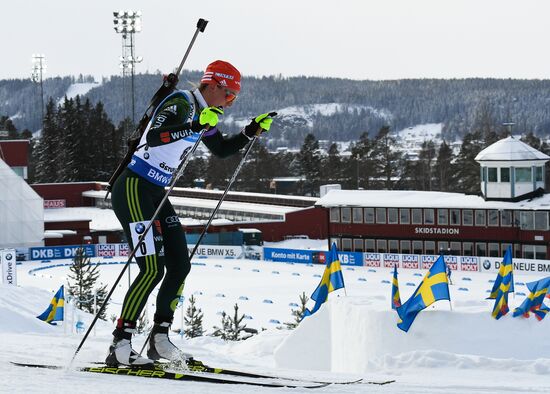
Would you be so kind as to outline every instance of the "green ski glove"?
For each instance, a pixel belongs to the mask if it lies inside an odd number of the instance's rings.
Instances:
[[[217,107],[205,107],[200,114],[199,118],[199,122],[201,126],[209,125],[210,127],[214,127],[217,125],[219,118],[218,120],[218,115],[223,115],[224,113],[222,109]]]
[[[265,113],[258,116],[252,120],[252,122],[243,129],[242,132],[249,140],[259,135],[264,132],[269,130],[273,121],[273,117],[278,114],[275,112],[271,112],[269,113]]]

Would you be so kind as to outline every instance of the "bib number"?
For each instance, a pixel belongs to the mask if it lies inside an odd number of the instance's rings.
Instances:
[[[145,230],[149,225],[150,221],[142,221],[140,222],[134,222],[129,224],[132,240],[134,246],[139,244],[139,248],[137,250],[135,254],[136,257],[141,257],[156,254],[155,249],[153,233],[153,229],[151,227],[144,238],[143,235]],[[140,241],[143,237],[143,240],[140,244]]]

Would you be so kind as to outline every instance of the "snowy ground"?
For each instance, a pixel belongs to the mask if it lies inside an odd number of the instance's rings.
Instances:
[[[453,272],[452,311],[448,302],[440,302],[419,315],[408,335],[395,328],[396,316],[389,308],[391,271],[387,268],[343,267],[346,290],[331,294],[331,299],[317,314],[306,320],[295,330],[276,329],[291,319],[289,303],[298,303],[298,297],[303,291],[309,296],[318,283],[324,267],[240,260],[196,259],[186,286],[184,308],[188,306],[188,296],[196,294],[198,306],[204,311],[204,326],[208,333],[220,320],[219,312],[232,310],[233,304],[238,303],[241,311],[252,318],[246,320],[249,327],[267,330],[244,342],[225,343],[209,336],[187,341],[174,335],[174,342],[205,362],[214,365],[315,379],[342,379],[362,377],[367,380],[396,379],[396,383],[380,387],[365,384],[348,386],[330,386],[316,390],[323,393],[487,393],[550,392],[550,363],[549,318],[541,322],[531,319],[505,317],[496,323],[490,316],[491,302],[483,300],[495,274]],[[31,370],[10,365],[9,360],[67,365],[83,334],[73,333],[70,327],[51,327],[34,317],[45,309],[55,291],[66,279],[68,268],[63,266],[28,273],[33,269],[49,264],[27,262],[18,266],[18,287],[0,285],[0,365],[3,371],[0,392],[12,393],[49,392],[61,393],[78,391],[87,393],[152,392],[220,393],[311,392],[306,389],[269,389],[244,386],[215,386],[211,384],[162,381],[119,376],[92,375],[70,371]],[[77,363],[104,359],[111,337],[112,323],[103,321],[90,336],[77,359]],[[402,302],[411,294],[424,275],[424,271],[400,270],[399,278]],[[114,295],[108,314],[117,314],[129,279],[125,275]],[[100,280],[112,284],[123,265],[103,265]],[[525,283],[542,277],[516,275],[516,292],[526,292]],[[91,316],[68,309],[68,324],[80,320],[89,323]],[[520,304],[525,296],[510,296],[511,308]],[[180,327],[181,307],[176,313],[174,328]],[[134,347],[139,350],[145,337],[137,337]],[[154,296],[150,298],[149,313],[153,313]]]

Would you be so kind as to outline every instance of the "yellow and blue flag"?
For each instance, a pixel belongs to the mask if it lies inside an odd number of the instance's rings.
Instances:
[[[341,269],[341,267],[338,255],[338,251],[334,242],[327,260],[326,267],[320,283],[310,298],[315,301],[315,305],[311,310],[307,309],[305,311],[303,317],[309,316],[315,313],[328,298],[328,293],[340,288],[344,288],[344,281]]]
[[[397,273],[397,264],[395,264],[394,267],[394,271],[392,281],[392,309],[396,309],[401,306],[401,302],[400,297]]]
[[[550,310],[543,302],[550,288],[550,277],[548,277],[537,281],[526,284],[530,292],[530,293],[520,306],[513,311],[513,318],[522,315],[525,317],[529,317],[529,312],[533,312],[539,321],[543,319]]]
[[[500,266],[497,276],[489,297],[486,299],[496,299],[499,289],[505,278],[509,278],[505,281],[509,284],[508,292],[514,292],[513,270],[512,255],[512,249],[510,245],[506,251],[504,256],[503,261]]]
[[[441,300],[450,300],[450,296],[446,272],[446,268],[443,256],[440,256],[430,269],[419,286],[413,294],[402,306],[397,308],[397,312],[401,320],[396,324],[400,329],[407,332],[415,319],[418,313],[436,301]]]
[[[48,308],[40,315],[36,317],[50,324],[55,321],[63,321],[64,309],[64,286],[62,285],[56,293],[52,299]]]
[[[497,320],[508,313],[509,309],[508,304],[508,293],[514,291],[513,276],[512,249],[510,245],[506,251],[496,279],[490,295],[487,299],[495,299],[495,303],[492,312],[492,317]]]

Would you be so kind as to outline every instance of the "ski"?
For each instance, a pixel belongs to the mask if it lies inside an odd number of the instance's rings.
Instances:
[[[158,366],[151,368],[125,367],[111,367],[103,365],[94,366],[76,367],[74,369],[80,372],[104,374],[111,375],[134,376],[146,378],[174,380],[179,381],[189,381],[206,383],[225,384],[239,384],[264,387],[285,388],[303,388],[314,389],[328,386],[331,383],[315,383],[307,381],[288,380],[280,378],[258,378],[234,376],[230,377],[226,377],[214,374],[203,372],[172,372],[166,371]],[[58,365],[35,364],[26,363],[10,362],[14,365],[22,367],[61,370],[66,368]]]

